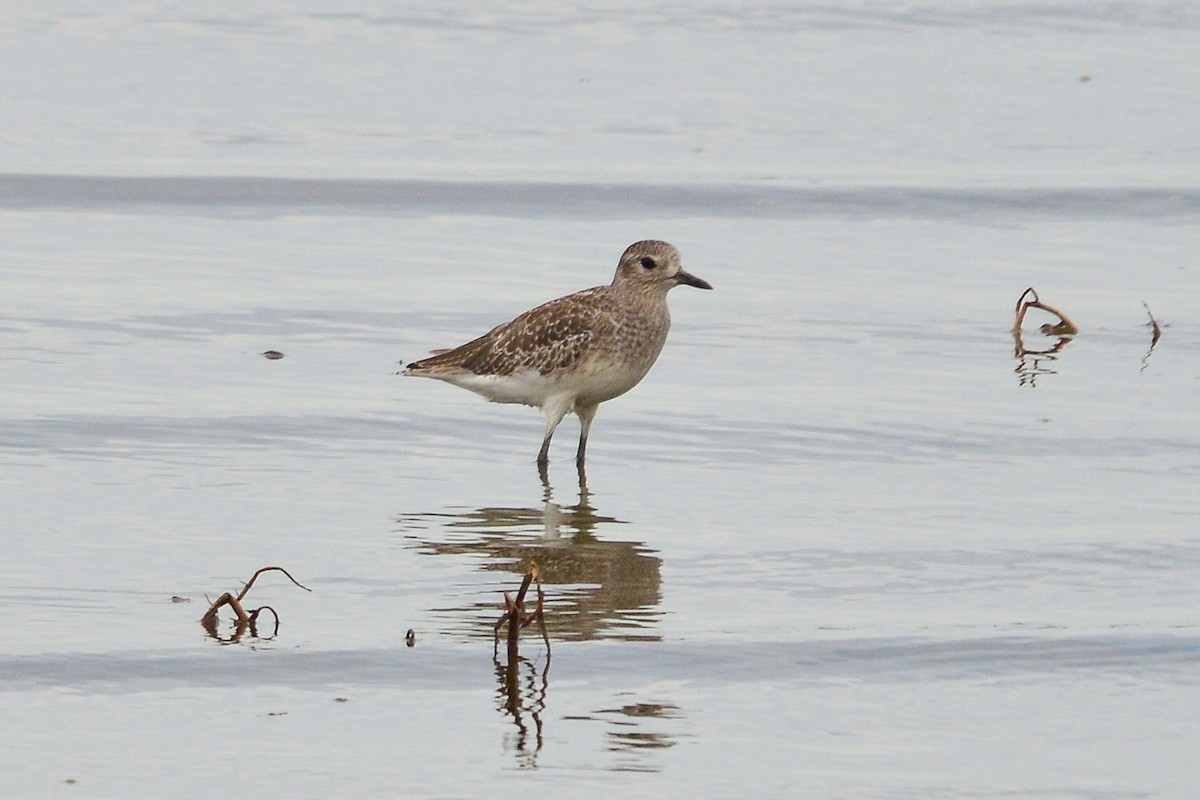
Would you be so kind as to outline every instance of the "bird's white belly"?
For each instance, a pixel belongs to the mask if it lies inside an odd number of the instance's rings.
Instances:
[[[541,408],[550,397],[569,397],[573,404],[592,405],[614,398],[626,392],[639,382],[647,371],[610,363],[605,365],[544,375],[535,370],[518,371],[508,375],[479,375],[472,373],[459,373],[434,376],[481,395],[494,402],[522,404]]]

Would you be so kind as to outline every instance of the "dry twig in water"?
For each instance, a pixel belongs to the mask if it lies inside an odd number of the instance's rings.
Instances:
[[[1012,330],[1014,334],[1020,334],[1025,314],[1029,308],[1037,308],[1048,312],[1058,317],[1060,321],[1057,325],[1043,324],[1039,330],[1044,334],[1053,336],[1070,337],[1077,335],[1079,331],[1078,327],[1062,312],[1042,302],[1033,287],[1029,287],[1021,295],[1016,306],[1015,321]]]
[[[285,575],[298,587],[311,592],[309,588],[300,583],[283,568],[276,566],[267,566],[256,571],[237,596],[229,592],[225,592],[212,603],[201,620],[202,625],[215,639],[217,635],[218,611],[227,604],[237,616],[237,628],[235,634],[229,641],[238,641],[248,628],[252,636],[257,636],[256,625],[259,614],[264,610],[270,611],[275,621],[273,636],[278,633],[279,617],[276,611],[270,606],[264,606],[247,611],[241,603],[251,589],[259,575],[268,571],[280,571]]]
[[[544,593],[536,564],[531,564],[530,569],[525,575],[516,597],[510,596],[508,592],[504,592],[506,610],[494,626],[494,654],[497,653],[500,630],[504,624],[508,622],[507,641],[510,653],[516,650],[520,630],[529,625],[532,621],[537,620],[548,652],[550,651],[550,643],[544,619]],[[526,611],[525,598],[530,586],[535,580],[537,584],[537,600],[535,608],[532,612]]]
[[[1162,328],[1150,310],[1147,303],[1143,299],[1143,305],[1146,310],[1150,321],[1146,324],[1152,329],[1152,338],[1151,343],[1145,355],[1142,360],[1141,372],[1144,373],[1148,366],[1148,361],[1162,334]]]
[[[1148,324],[1152,329],[1152,335],[1151,350],[1155,346],[1161,337],[1162,333],[1161,327],[1149,308],[1147,303],[1143,299],[1143,305],[1148,314],[1149,320]]]

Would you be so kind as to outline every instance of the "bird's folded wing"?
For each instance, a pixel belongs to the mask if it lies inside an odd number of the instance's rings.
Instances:
[[[576,295],[547,303],[522,314],[511,322],[501,326],[460,349],[470,349],[461,362],[462,367],[478,374],[508,374],[525,369],[532,369],[544,375],[574,366],[585,356],[592,341],[597,310],[593,304],[583,301]]]

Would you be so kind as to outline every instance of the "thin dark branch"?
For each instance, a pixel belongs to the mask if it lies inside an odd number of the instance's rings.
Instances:
[[[277,566],[267,566],[256,571],[250,580],[246,584],[236,599],[242,600],[249,591],[260,574],[267,571],[279,571],[286,575],[295,585],[307,591],[311,592],[312,590],[300,583],[284,568]]]
[[[505,611],[494,625],[494,656],[498,649],[500,630],[507,623],[507,641],[510,652],[516,652],[520,630],[537,619],[549,652],[549,639],[545,624],[543,607],[544,601],[544,592],[536,564],[531,564],[529,571],[525,574],[520,588],[515,598],[504,591]],[[536,579],[537,585],[537,602],[534,612],[526,611],[525,599],[530,586]]]
[[[1162,333],[1161,328],[1148,306],[1148,304],[1143,299],[1143,305],[1146,310],[1149,317],[1149,323],[1152,328],[1152,337],[1151,350],[1155,346],[1161,337]]]
[[[1015,312],[1015,322],[1013,328],[1013,333],[1018,333],[1021,329],[1025,314],[1027,310],[1026,297],[1032,294],[1032,302],[1037,303],[1039,299],[1037,294],[1033,287],[1028,287],[1018,299]]]
[[[516,597],[515,602],[518,606],[523,605],[525,597],[538,569],[534,565],[525,575]]]

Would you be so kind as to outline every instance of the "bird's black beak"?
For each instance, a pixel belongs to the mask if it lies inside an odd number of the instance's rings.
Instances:
[[[677,284],[683,284],[702,289],[711,290],[712,286],[708,282],[689,273],[683,270],[681,270],[674,275]]]

